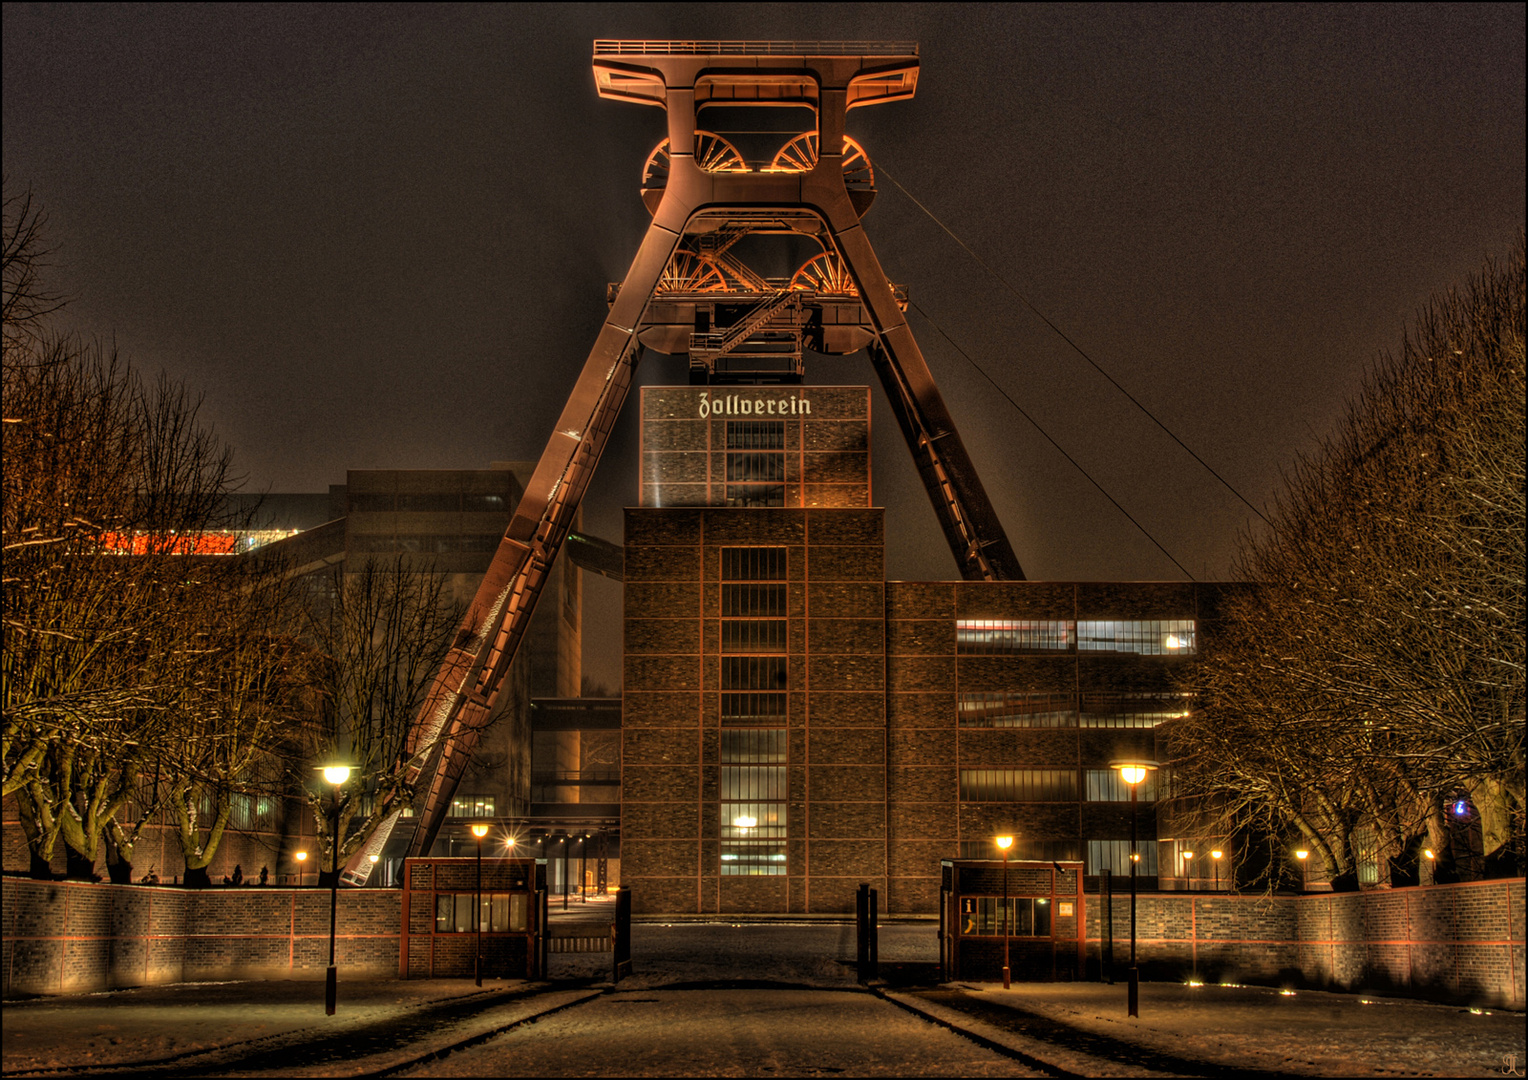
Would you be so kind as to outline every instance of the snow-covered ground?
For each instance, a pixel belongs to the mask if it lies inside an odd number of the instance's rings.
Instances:
[[[444,1075],[465,1070],[597,1075],[676,1072],[747,1075],[840,1071],[890,1074],[1015,1075],[1024,1067],[865,993],[853,982],[853,924],[773,922],[638,923],[633,930],[634,977],[609,993],[491,981],[480,992],[468,980],[340,980],[339,1013],[324,1017],[322,981],[188,984],[5,1003],[0,1070],[9,1076],[40,1069],[88,1069],[171,1060],[181,1068],[221,1073],[347,1075],[405,1061],[468,1035],[491,1031],[560,1003],[574,1006],[429,1067]],[[1528,1070],[1522,1015],[1383,998],[1239,987],[1143,983],[1139,1020],[1126,1017],[1125,985],[1019,984],[1009,991],[987,984],[918,989],[887,987],[890,997],[1076,1073],[1130,1075],[1249,1069],[1268,1073],[1331,1075],[1507,1075]],[[891,922],[881,929],[880,953],[883,964],[929,964],[935,959],[935,927]],[[553,978],[608,979],[609,954],[553,955]]]

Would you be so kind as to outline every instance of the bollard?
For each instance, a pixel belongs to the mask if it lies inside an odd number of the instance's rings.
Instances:
[[[631,951],[631,892],[629,887],[621,886],[617,890],[614,922],[613,926],[612,971],[612,981],[618,983],[622,979],[632,974]]]

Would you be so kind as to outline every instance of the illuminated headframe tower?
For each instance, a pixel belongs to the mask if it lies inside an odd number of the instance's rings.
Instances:
[[[860,221],[875,195],[873,166],[862,147],[844,133],[847,110],[912,98],[920,69],[915,43],[596,41],[592,63],[600,96],[666,109],[668,134],[646,160],[640,193],[654,218],[623,282],[610,288],[610,312],[419,717],[408,770],[429,777],[409,855],[428,853],[553,563],[625,399],[642,349],[688,354],[692,384],[800,382],[804,351],[841,355],[868,348],[963,579],[1020,580],[1021,570],[904,317],[906,298],[887,279]],[[396,815],[347,866],[346,880],[362,883]],[[746,256],[759,248],[796,253],[796,264],[756,269]]]

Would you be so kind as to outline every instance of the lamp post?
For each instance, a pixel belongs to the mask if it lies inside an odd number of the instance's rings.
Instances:
[[[1183,870],[1186,890],[1192,891],[1192,860],[1196,854],[1191,850],[1181,852],[1181,856],[1184,862]]]
[[[1306,849],[1297,849],[1294,854],[1300,865],[1302,884],[1302,893],[1308,891],[1307,878],[1307,862],[1310,852]]]
[[[1139,858],[1137,833],[1138,829],[1137,818],[1138,788],[1149,772],[1159,767],[1155,761],[1133,759],[1111,761],[1110,767],[1119,771],[1122,780],[1130,790],[1132,832],[1131,836],[1130,863],[1130,963],[1128,989],[1128,1016],[1138,1018],[1139,979],[1136,952],[1136,912],[1137,882]]]
[[[1213,849],[1210,854],[1213,861],[1214,869],[1214,873],[1215,891],[1220,891],[1219,870],[1220,861],[1223,856],[1223,851],[1219,849]]]
[[[475,947],[476,951],[474,969],[476,986],[482,987],[482,946],[481,929],[482,919],[481,902],[482,896],[481,883],[481,860],[482,838],[489,832],[489,826],[485,823],[475,823],[469,828],[476,842],[476,880],[474,914]]]
[[[298,888],[302,887],[303,871],[308,854],[305,850],[300,850],[294,853],[294,857],[298,864]]]
[[[1015,838],[1009,835],[995,837],[996,844],[1002,852],[1003,868],[1003,887],[1002,916],[1004,939],[1003,968],[1003,984],[1005,989],[1010,988],[1010,927],[1008,917],[1009,904],[1008,893],[1008,857]]]
[[[374,870],[380,860],[380,854],[369,854],[368,859]],[[374,880],[369,874],[368,880]]]
[[[332,785],[331,876],[331,898],[329,948],[329,961],[326,973],[326,1015],[334,1015],[336,1010],[337,990],[336,939],[338,869],[340,790],[349,777],[351,769],[345,765],[332,765],[322,768],[324,779]]]

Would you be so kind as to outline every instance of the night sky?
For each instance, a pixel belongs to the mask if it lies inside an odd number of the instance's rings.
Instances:
[[[52,7],[4,5],[3,165],[12,190],[29,185],[51,216],[52,282],[72,295],[71,325],[109,337],[146,370],[166,369],[206,395],[206,414],[235,449],[253,491],[324,491],[350,468],[467,468],[538,456],[605,314],[605,283],[622,279],[649,219],[636,193],[643,161],[664,132],[662,111],[598,99],[589,62],[594,37],[918,40],[923,67],[916,99],[852,112],[849,127],[871,156],[1261,509],[1278,486],[1280,469],[1330,427],[1365,368],[1428,296],[1508,250],[1525,218],[1524,5],[1391,7],[883,6]],[[889,274],[1199,579],[1227,576],[1237,535],[1254,517],[886,180],[865,225]],[[1022,563],[1034,579],[1179,579],[1182,575],[916,313],[908,317]],[[877,389],[873,497],[888,509],[888,577],[950,578],[953,565],[897,429]],[[636,500],[634,394],[585,503],[587,530],[619,541],[622,507]],[[619,667],[618,587],[595,580],[587,595],[586,674],[616,684]],[[809,382],[875,384],[867,359],[860,355],[809,364]],[[685,382],[685,360],[648,354],[640,382]]]

